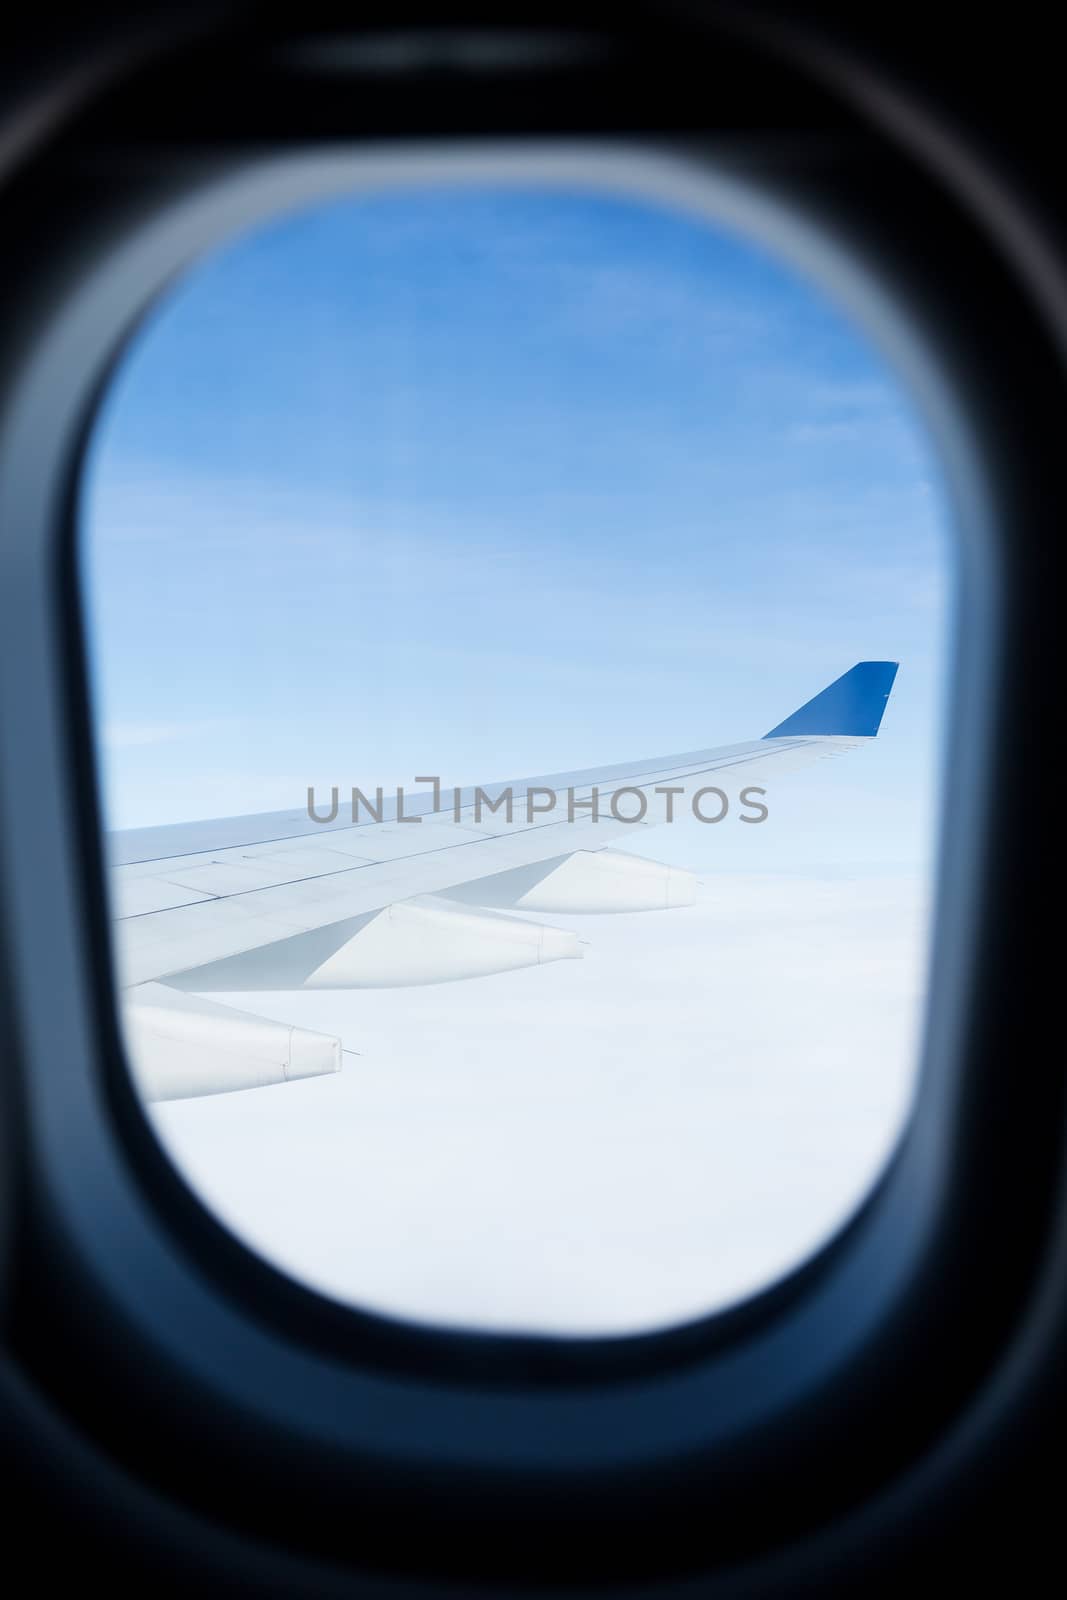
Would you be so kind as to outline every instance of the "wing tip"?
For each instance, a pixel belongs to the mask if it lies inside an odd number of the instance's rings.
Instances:
[[[872,738],[877,735],[899,666],[896,661],[860,661],[765,735],[766,739],[797,736],[839,736]]]

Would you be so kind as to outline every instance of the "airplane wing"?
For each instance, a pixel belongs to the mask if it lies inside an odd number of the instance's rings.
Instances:
[[[220,1092],[340,1070],[341,1041],[206,1000],[208,993],[403,986],[448,981],[576,957],[582,950],[573,932],[531,921],[522,914],[662,910],[691,903],[696,889],[691,874],[608,845],[694,807],[709,822],[743,789],[816,760],[837,756],[876,736],[897,669],[896,662],[860,662],[763,737],[747,743],[458,790],[438,786],[388,803],[382,795],[333,797],[322,821],[297,811],[128,831],[109,836],[115,946],[131,1062],[145,1096],[156,1100]]]

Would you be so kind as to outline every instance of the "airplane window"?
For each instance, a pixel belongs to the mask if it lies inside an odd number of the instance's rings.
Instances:
[[[351,195],[275,219],[205,259],[164,297],[130,343],[96,417],[82,483],[81,552],[112,902],[116,980],[130,1069],[160,1144],[193,1190],[236,1236],[277,1267],[336,1300],[423,1323],[585,1336],[647,1332],[737,1303],[802,1263],[849,1219],[886,1166],[910,1111],[923,1021],[952,571],[945,492],[925,428],[887,358],[817,285],[739,232],[650,199],[548,184],[417,187]]]

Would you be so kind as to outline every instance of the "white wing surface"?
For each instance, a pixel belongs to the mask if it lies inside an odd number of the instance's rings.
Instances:
[[[340,1042],[196,998],[212,992],[382,987],[444,982],[579,956],[575,934],[529,920],[525,914],[666,909],[691,903],[695,886],[689,874],[616,847],[646,838],[648,828],[694,807],[709,820],[748,789],[761,790],[772,776],[846,752],[876,735],[896,671],[896,663],[860,662],[765,737],[748,743],[462,790],[427,790],[395,801],[376,794],[359,799],[353,821],[350,796],[337,796],[337,814],[316,822],[307,810],[133,830],[109,838],[116,953],[134,1069],[148,1098],[166,1098],[220,1092],[340,1069]]]

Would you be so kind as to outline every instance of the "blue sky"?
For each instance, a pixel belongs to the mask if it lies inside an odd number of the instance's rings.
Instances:
[[[455,190],[336,203],[264,228],[190,274],[136,338],[98,423],[88,476],[86,553],[114,819],[119,826],[300,804],[308,783],[408,781],[418,770],[471,782],[561,770],[756,736],[858,658],[899,658],[893,766],[879,774],[907,811],[926,802],[945,631],[946,545],[936,472],[921,431],[883,361],[818,292],[749,243],[667,209],[596,195]]]
[[[649,201],[586,192],[460,188],[344,200],[278,220],[217,254],[177,284],[133,340],[96,423],[85,481],[83,555],[109,822],[122,827],[304,805],[307,784],[375,787],[430,773],[477,783],[756,738],[859,658],[898,659],[902,666],[877,745],[772,788],[766,825],[658,828],[639,849],[704,874],[709,900],[658,940],[645,919],[583,919],[587,962],[440,990],[278,998],[278,1018],[339,1032],[363,1065],[337,1079],[159,1108],[161,1137],[240,1234],[332,1292],[416,1314],[526,1326],[643,1325],[729,1298],[807,1252],[853,1205],[888,1150],[906,1106],[920,1013],[952,578],[946,497],[921,424],[883,357],[820,291],[750,241]],[[414,1248],[422,1224],[410,1184],[390,1192],[385,1223],[354,1184],[353,1150],[384,1185],[413,1158],[411,1117],[429,1036],[439,1079],[421,1158],[439,1179],[434,1263]],[[555,1110],[514,1125],[516,1078],[534,1090],[548,1054],[569,1098],[565,1147]],[[696,1106],[714,1120],[721,1163],[709,1194],[697,1143],[680,1193],[679,1142]],[[274,1207],[261,1156],[273,1137],[289,1195],[306,1185],[304,1210]],[[669,1100],[680,1121],[655,1144],[660,1089],[649,1065],[653,1045],[670,1056]],[[574,1197],[590,1193],[586,1143],[615,1149],[581,1218]],[[685,1216],[679,1253],[650,1267],[657,1231]],[[535,1173],[555,1169],[569,1208],[553,1222]],[[630,1204],[633,1148],[646,1139],[640,1217]],[[537,1257],[540,1227],[563,1229],[574,1250]],[[801,1044],[777,1016],[776,995],[810,1024]],[[711,950],[731,983],[700,986]],[[711,1091],[705,1071],[708,1037],[720,1041]],[[475,1219],[508,1215],[489,1243]],[[501,1202],[505,1169],[528,1176]],[[848,1066],[857,1040],[867,1052],[863,1074]]]

